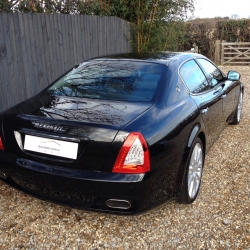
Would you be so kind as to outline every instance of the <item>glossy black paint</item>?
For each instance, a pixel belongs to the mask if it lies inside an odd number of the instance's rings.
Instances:
[[[0,133],[2,138],[5,151],[0,150],[0,171],[8,176],[7,182],[22,190],[43,198],[91,209],[128,214],[143,211],[161,203],[172,197],[178,198],[179,193],[191,144],[194,139],[199,136],[203,142],[206,151],[210,148],[226,125],[231,122],[235,111],[240,90],[244,88],[239,80],[232,81],[226,78],[218,85],[210,90],[201,94],[191,94],[179,74],[179,68],[187,60],[204,57],[196,54],[176,53],[159,53],[157,54],[136,54],[114,55],[105,58],[109,60],[145,60],[166,65],[166,74],[157,93],[156,102],[126,102],[88,99],[57,96],[52,96],[45,90],[39,94],[2,113],[0,117],[1,128]],[[119,174],[111,172],[118,153],[128,134],[133,131],[142,133],[148,144],[150,153],[151,171],[144,174]],[[79,145],[77,159],[75,160],[23,150],[24,135],[32,135],[67,141],[76,141]],[[106,206],[106,199],[123,199],[131,202],[131,208],[127,210],[113,209]],[[201,114],[205,108],[207,114]],[[21,138],[18,144],[17,137]]]

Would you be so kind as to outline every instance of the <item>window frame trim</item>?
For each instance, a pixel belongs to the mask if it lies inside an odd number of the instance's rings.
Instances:
[[[197,59],[203,59],[208,61],[209,62],[210,62],[222,73],[223,77],[226,77],[224,73],[213,63],[209,60],[203,57],[199,57],[201,58],[190,58],[182,62],[178,68],[178,74],[183,83],[186,87],[188,91],[191,96],[199,96],[203,94],[206,94],[213,91],[215,89],[223,84],[222,82],[210,89],[199,93],[195,93],[191,92],[189,88],[183,78],[180,73],[180,70],[183,65],[189,61],[194,60],[199,68],[200,68],[206,79],[208,82],[207,75],[204,71],[203,67],[198,63]]]
[[[201,67],[203,66],[199,63],[198,59],[202,59],[207,61],[211,63],[214,67],[218,69],[221,74],[222,74],[223,78],[226,78],[225,74],[219,69],[220,68],[216,66],[218,65],[216,65],[211,61],[206,58],[195,58],[195,60],[202,70],[207,80],[208,80],[206,71],[205,71],[204,67]],[[213,89],[221,85],[221,81],[220,83],[216,85],[213,87],[210,88]]]

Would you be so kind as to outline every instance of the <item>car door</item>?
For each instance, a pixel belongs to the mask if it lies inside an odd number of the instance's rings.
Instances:
[[[223,101],[222,118],[222,129],[227,125],[232,113],[234,109],[234,105],[235,91],[232,86],[231,81],[227,80],[218,68],[208,60],[202,58],[196,59],[203,69],[209,82],[209,83],[213,88],[219,85],[221,89],[220,93],[220,97]]]
[[[222,97],[223,91],[223,87],[220,85],[215,86],[212,88],[208,81],[208,80],[204,73],[196,62],[195,60],[188,60],[180,69],[180,74],[183,80],[186,84],[189,89],[191,96],[194,100],[198,107],[198,110],[201,115],[205,125],[206,131],[207,145],[208,149],[214,142],[218,137],[223,128],[222,122],[223,120],[222,114],[223,106],[223,101]]]

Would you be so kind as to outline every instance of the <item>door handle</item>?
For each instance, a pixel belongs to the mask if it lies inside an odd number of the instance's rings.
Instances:
[[[221,96],[221,99],[225,99],[226,98],[226,94],[225,94]]]
[[[206,108],[201,110],[200,113],[202,114],[206,114],[207,113],[209,108],[208,107]]]

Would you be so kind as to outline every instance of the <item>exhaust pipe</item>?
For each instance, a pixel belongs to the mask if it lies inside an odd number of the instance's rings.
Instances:
[[[106,205],[111,208],[123,209],[127,209],[131,208],[131,204],[130,202],[126,200],[110,199],[106,201]]]
[[[5,173],[1,172],[0,173],[0,178],[5,179],[9,178],[8,177]]]

